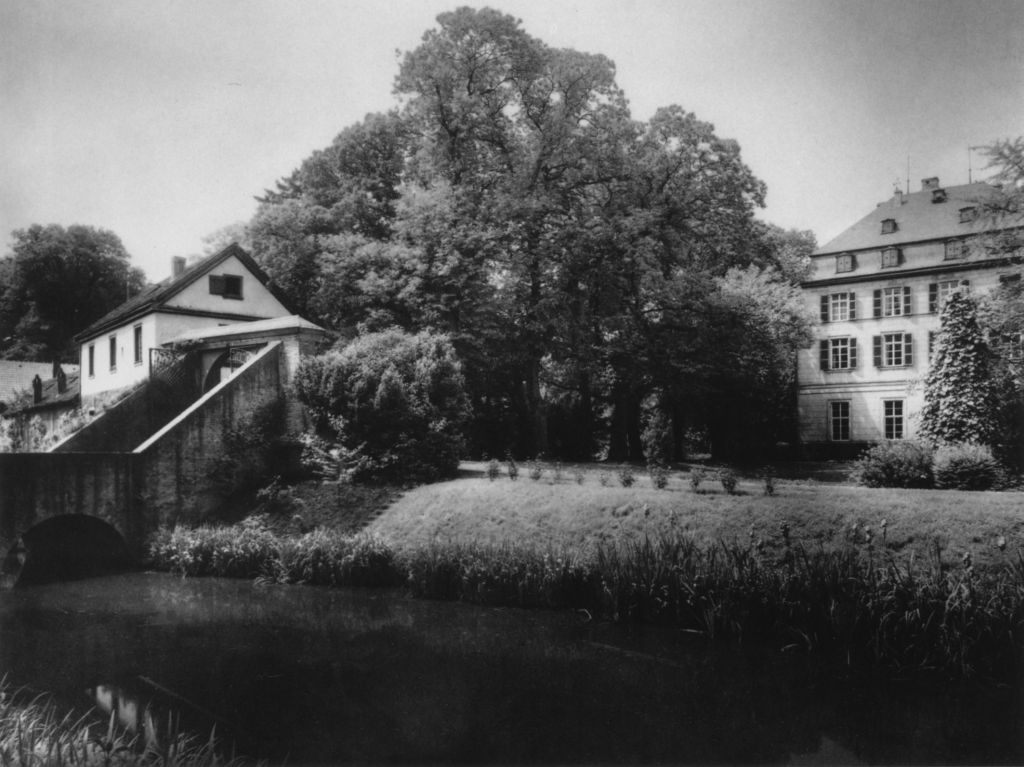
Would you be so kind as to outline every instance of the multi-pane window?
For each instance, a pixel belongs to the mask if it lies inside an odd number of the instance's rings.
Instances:
[[[849,272],[855,270],[855,257],[851,254],[841,254],[836,257],[836,273]]]
[[[913,362],[913,342],[912,335],[908,333],[888,333],[873,337],[873,355],[875,367],[898,367],[911,366]]]
[[[889,218],[883,220],[881,224],[881,234],[888,234],[897,231],[897,224],[895,219]]]
[[[884,438],[890,440],[903,439],[904,435],[904,400],[883,400],[883,414]]]
[[[947,299],[953,293],[958,291],[966,293],[970,290],[970,280],[947,280],[929,284],[929,312],[934,313],[940,312]]]
[[[901,252],[899,248],[895,247],[890,247],[882,250],[881,255],[881,268],[890,268],[899,266],[901,262]]]
[[[142,328],[141,324],[133,327],[133,351],[134,363],[137,365],[141,365],[143,360],[143,351]]]
[[[117,367],[117,346],[116,335],[111,335],[108,340],[109,352],[109,367],[111,371],[116,371]]]
[[[821,296],[820,303],[820,318],[822,322],[834,322],[852,320],[856,319],[856,303],[855,294],[851,292],[844,292],[825,295]]]
[[[977,217],[977,209],[974,207],[964,207],[959,210],[959,219],[961,223],[966,223],[974,221]]]
[[[832,401],[828,403],[829,437],[831,441],[850,441],[850,401]]]
[[[242,277],[238,275],[209,275],[209,290],[212,295],[220,295],[225,298],[242,299]]]
[[[875,317],[885,317],[911,315],[911,292],[909,287],[892,287],[873,290],[873,305]]]
[[[968,255],[969,247],[964,240],[957,239],[947,241],[944,246],[944,256],[945,260],[958,260],[964,258]]]
[[[844,337],[840,338],[822,339],[819,345],[820,366],[821,370],[849,370],[857,367],[857,347],[856,338]]]

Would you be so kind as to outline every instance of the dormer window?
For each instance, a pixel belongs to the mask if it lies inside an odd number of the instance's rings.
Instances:
[[[932,192],[932,197],[931,199],[932,203],[941,203],[945,202],[947,198],[947,194],[945,189],[933,189]]]
[[[881,268],[889,268],[898,267],[902,261],[902,257],[901,249],[896,247],[890,247],[882,250],[881,255]]]
[[[851,272],[855,270],[855,258],[853,254],[841,254],[836,257],[836,273]]]
[[[968,254],[968,246],[965,241],[957,239],[958,240],[950,240],[945,243],[945,247],[944,256],[945,260],[957,260],[965,258]]]
[[[959,209],[959,219],[960,223],[966,223],[973,222],[977,217],[977,209],[973,206]]]
[[[881,226],[881,234],[888,234],[893,233],[897,231],[897,225],[896,220],[891,218],[887,218],[882,221]]]
[[[242,289],[242,277],[238,275],[209,275],[209,290],[211,295],[220,295],[226,298],[240,300],[243,298]]]

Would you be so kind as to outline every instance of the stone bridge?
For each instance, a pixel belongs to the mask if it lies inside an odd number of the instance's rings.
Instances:
[[[225,483],[216,475],[227,432],[277,412],[281,431],[297,431],[304,427],[302,410],[287,397],[287,384],[299,354],[280,339],[269,339],[222,379],[156,432],[133,447],[121,447],[126,434],[138,431],[129,427],[133,408],[146,413],[145,395],[133,395],[48,453],[0,454],[0,568],[5,586],[36,571],[48,570],[51,580],[72,569],[89,571],[87,558],[110,567],[140,560],[149,538],[158,528],[196,524],[215,519],[227,503]]]

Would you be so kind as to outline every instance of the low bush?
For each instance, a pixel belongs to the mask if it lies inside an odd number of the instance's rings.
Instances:
[[[737,485],[738,482],[736,474],[732,471],[728,469],[723,469],[718,473],[719,480],[724,490],[731,495],[736,493]]]
[[[871,487],[916,488],[930,488],[933,483],[932,465],[933,453],[932,448],[927,444],[911,440],[894,440],[880,443],[864,452],[855,464],[853,478],[860,484]]]
[[[625,488],[631,487],[635,482],[636,477],[633,468],[628,464],[624,464],[618,468],[618,477],[620,485]]]
[[[934,454],[933,467],[935,486],[944,489],[971,490],[989,490],[996,486],[1001,476],[1001,469],[989,448],[974,444],[959,444],[939,447]]]
[[[691,469],[689,481],[691,488],[695,492],[699,490],[701,485],[706,478],[706,473],[704,469],[700,467]]]

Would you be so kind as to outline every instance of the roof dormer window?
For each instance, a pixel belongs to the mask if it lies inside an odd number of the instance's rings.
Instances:
[[[901,264],[902,258],[901,248],[896,247],[889,247],[881,250],[881,268],[890,268],[897,267]]]
[[[931,199],[932,203],[941,203],[945,202],[947,198],[947,194],[945,189],[940,188],[938,189],[933,189]]]
[[[891,218],[887,218],[882,221],[881,226],[881,234],[888,234],[893,233],[897,231],[897,224],[895,219]]]
[[[959,219],[960,223],[966,223],[973,222],[977,217],[977,211],[976,207],[971,206],[959,209]]]
[[[836,273],[850,272],[854,271],[856,265],[855,262],[855,258],[853,254],[841,254],[836,257]]]

